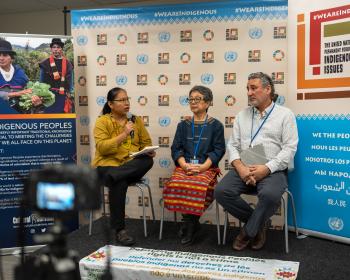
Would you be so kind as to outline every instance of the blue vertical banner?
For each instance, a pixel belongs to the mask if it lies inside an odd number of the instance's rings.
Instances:
[[[340,239],[343,241],[350,242],[350,218],[349,214],[350,202],[350,115],[299,115],[297,119],[299,132],[300,142],[295,160],[295,169],[291,177],[290,184],[290,188],[293,192],[296,203],[298,226],[307,231],[318,232],[322,235],[333,235],[335,239]]]
[[[30,171],[39,169],[46,165],[70,164],[75,163],[76,143],[75,128],[76,130],[75,117],[70,114],[64,118],[58,115],[29,115],[24,118],[18,118],[18,115],[0,115],[0,183],[1,185],[0,192],[1,231],[0,236],[1,248],[5,248],[16,247],[17,229],[19,227],[20,215],[19,209],[24,186],[24,181],[29,175]],[[32,236],[39,233],[45,233],[48,227],[54,224],[53,218],[44,218],[30,211],[26,211],[24,219],[24,223],[26,235],[27,245],[32,245]],[[30,118],[35,116],[35,120]]]
[[[40,169],[44,166],[51,165],[72,164],[76,163],[76,115],[74,111],[74,89],[71,83],[69,88],[70,92],[66,92],[66,86],[59,92],[54,90],[52,84],[41,79],[45,75],[50,76],[50,67],[38,67],[42,64],[50,65],[48,58],[51,54],[51,37],[46,36],[40,37],[32,37],[28,35],[9,36],[1,34],[12,46],[12,52],[14,59],[9,60],[15,70],[13,76],[0,73],[0,211],[1,217],[0,249],[9,249],[17,246],[18,229],[20,225],[20,209],[26,180],[30,175],[31,171]],[[30,209],[25,209],[23,219],[25,234],[24,246],[34,245],[33,240],[34,235],[46,232],[50,226],[54,225],[55,221],[53,217],[43,217]],[[60,38],[67,41],[62,46],[68,61],[72,50],[72,43],[66,39]],[[78,225],[78,217],[73,217],[66,225],[71,230],[76,229]],[[66,71],[66,79],[73,72]],[[59,75],[65,76],[58,68]],[[60,63],[58,58],[55,63]]]

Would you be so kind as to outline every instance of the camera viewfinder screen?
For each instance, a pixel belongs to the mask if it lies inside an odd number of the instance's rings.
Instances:
[[[74,185],[71,183],[64,183],[42,182],[38,182],[37,187],[37,208],[54,211],[59,211],[72,210],[74,207],[74,200],[75,196],[74,189]]]

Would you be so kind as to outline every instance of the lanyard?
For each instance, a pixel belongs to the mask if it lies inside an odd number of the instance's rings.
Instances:
[[[196,159],[197,154],[201,139],[202,134],[205,126],[206,126],[208,115],[206,115],[205,121],[201,128],[200,135],[199,133],[198,141],[194,149],[194,159]],[[193,145],[195,141],[195,137],[194,120],[194,116],[192,119],[192,129]]]
[[[263,121],[254,135],[253,137],[253,130],[254,114],[254,106],[253,108],[252,113],[252,117],[251,134],[251,139],[249,147],[251,147],[251,145],[254,140],[258,134],[268,118],[275,107],[275,102],[272,108],[266,116]]]

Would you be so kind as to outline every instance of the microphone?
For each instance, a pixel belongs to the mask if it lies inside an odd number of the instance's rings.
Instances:
[[[128,112],[127,113],[127,121],[130,122],[130,121],[134,123],[135,119],[134,115],[132,113]],[[134,130],[130,131],[130,136],[132,140],[134,137],[134,131],[132,131]]]

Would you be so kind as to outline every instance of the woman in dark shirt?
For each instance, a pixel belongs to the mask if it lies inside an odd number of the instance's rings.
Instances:
[[[218,165],[225,152],[224,128],[221,122],[214,118],[209,116],[207,112],[213,98],[212,92],[209,88],[202,86],[194,86],[189,93],[189,103],[193,116],[191,119],[182,121],[178,124],[173,143],[171,147],[172,157],[175,163],[176,167],[173,174],[164,189],[163,194],[165,207],[171,211],[182,212],[184,223],[179,232],[182,244],[187,245],[193,243],[195,235],[199,228],[199,218],[204,212],[213,200],[213,192],[217,176],[220,172]]]

